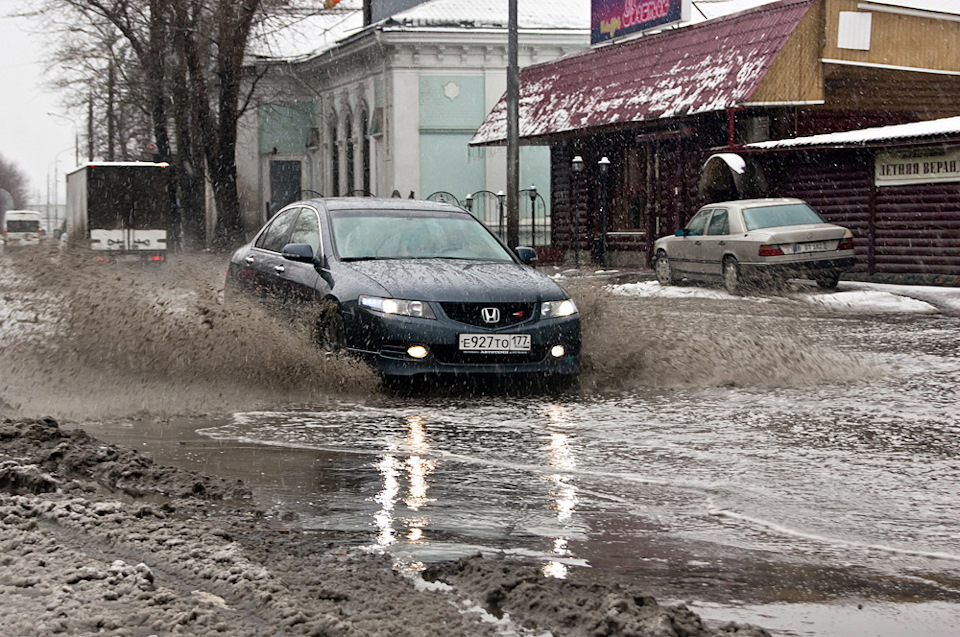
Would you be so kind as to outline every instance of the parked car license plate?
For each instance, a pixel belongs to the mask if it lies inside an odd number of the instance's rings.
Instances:
[[[459,334],[459,349],[463,351],[485,353],[520,352],[528,352],[531,348],[531,336],[527,334]]]
[[[809,242],[805,243],[798,243],[794,245],[794,253],[824,251],[828,250],[826,242]]]

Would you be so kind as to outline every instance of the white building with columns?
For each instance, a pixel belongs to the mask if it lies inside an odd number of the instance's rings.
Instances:
[[[490,197],[506,187],[506,152],[502,149],[470,149],[467,143],[506,88],[507,46],[507,0],[430,0],[377,23],[364,26],[361,0],[344,0],[332,10],[292,13],[262,26],[247,67],[249,80],[256,80],[251,106],[242,120],[238,145],[238,175],[245,227],[252,233],[279,207],[302,197],[357,195],[448,198],[447,192],[462,203],[468,193],[477,193],[474,212],[489,222],[496,219]],[[556,0],[549,3],[521,2],[519,10],[519,63],[521,67],[548,61],[589,46],[590,0]],[[537,216],[550,214],[550,159],[548,147],[521,148],[520,184],[542,200]]]

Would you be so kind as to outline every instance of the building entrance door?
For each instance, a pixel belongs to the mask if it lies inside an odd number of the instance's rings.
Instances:
[[[301,164],[300,160],[271,160],[270,165],[270,190],[271,194],[270,211],[271,215],[288,204],[298,200],[302,189]]]

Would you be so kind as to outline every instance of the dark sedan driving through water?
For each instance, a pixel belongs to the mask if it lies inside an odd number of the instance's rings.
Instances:
[[[485,225],[459,207],[426,201],[367,198],[326,198],[296,202],[279,211],[249,243],[236,251],[229,265],[226,292],[241,291],[284,309],[315,307],[316,333],[321,348],[345,351],[364,360],[387,377],[455,374],[577,377],[580,370],[580,323],[576,304],[559,284],[528,266],[533,257],[530,248],[509,249]]]

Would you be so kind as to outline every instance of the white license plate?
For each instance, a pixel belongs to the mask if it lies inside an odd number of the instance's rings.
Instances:
[[[794,253],[812,252],[825,251],[828,249],[826,242],[808,242],[806,243],[799,243],[794,245]]]
[[[459,334],[459,348],[462,351],[484,353],[527,352],[531,350],[531,336],[527,334]]]

